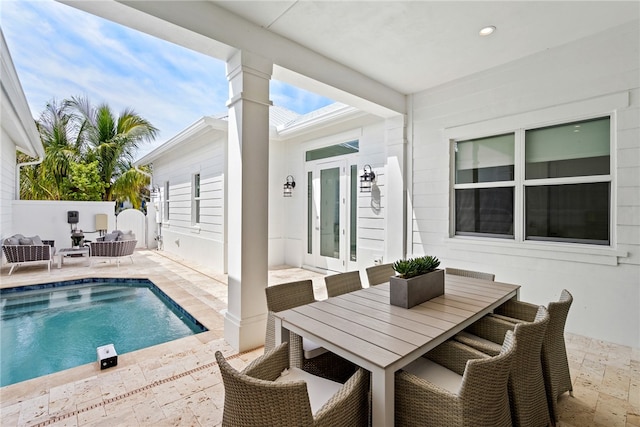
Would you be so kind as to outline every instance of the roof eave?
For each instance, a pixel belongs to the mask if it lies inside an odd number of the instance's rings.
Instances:
[[[33,157],[40,158],[44,157],[44,149],[27,101],[14,66],[4,35],[0,29],[1,49],[1,53],[0,57],[1,65],[1,76],[2,98],[1,102],[2,108],[1,122],[4,129],[15,144],[17,149]]]
[[[228,121],[208,116],[203,116],[195,122],[161,145],[134,162],[135,167],[150,164],[160,157],[178,148],[182,144],[186,143],[203,134],[208,131],[212,131],[222,133],[228,132]]]
[[[286,139],[295,137],[324,128],[328,126],[333,126],[340,123],[369,115],[369,113],[347,105],[340,107],[312,117],[307,120],[303,120],[280,126],[277,129],[277,135],[279,139]]]

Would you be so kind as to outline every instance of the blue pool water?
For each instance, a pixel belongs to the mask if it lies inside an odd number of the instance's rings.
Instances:
[[[137,279],[83,279],[74,281],[60,282],[0,290],[1,325],[0,330],[0,387],[92,362],[97,362],[96,348],[108,344],[113,344],[118,355],[206,331],[205,327],[173,301],[150,281]]]

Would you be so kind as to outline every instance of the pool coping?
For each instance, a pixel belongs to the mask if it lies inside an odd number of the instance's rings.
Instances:
[[[119,355],[119,364],[114,369],[125,367],[148,355],[166,355],[170,348],[180,347],[185,348],[189,347],[188,341],[195,339],[201,344],[209,344],[224,337],[224,331],[215,325],[223,319],[223,314],[219,311],[214,310],[190,292],[179,285],[177,280],[169,274],[164,275],[154,274],[142,274],[138,275],[129,275],[126,279],[149,280],[177,304],[185,309],[208,330],[197,334],[164,343]],[[0,408],[4,408],[6,404],[19,402],[26,397],[19,391],[35,387],[49,389],[72,381],[95,376],[105,375],[113,371],[109,369],[101,370],[97,361],[91,363],[12,384],[0,388],[1,395]],[[60,280],[59,282],[74,280],[93,279],[113,279],[113,274],[93,274],[89,273],[66,280]],[[39,280],[35,279],[16,285],[1,285],[2,289],[32,286],[47,283],[45,278]],[[227,286],[226,284],[216,281],[219,285]]]
[[[149,278],[115,277],[86,277],[66,280],[33,284],[28,284],[10,287],[4,287],[0,288],[0,298],[3,297],[19,296],[21,293],[37,291],[62,291],[66,288],[74,288],[86,286],[105,284],[112,284],[129,287],[137,287],[149,289],[159,299],[168,307],[179,320],[182,316],[186,318],[186,321],[191,323],[194,327],[186,325],[191,330],[191,334],[184,337],[173,339],[149,346],[117,355],[121,358],[126,354],[171,342],[190,336],[197,335],[209,331],[209,329],[186,309],[166,293]],[[64,369],[2,386],[6,387],[26,381],[32,380],[57,373],[80,367],[87,364],[83,362],[83,364]]]

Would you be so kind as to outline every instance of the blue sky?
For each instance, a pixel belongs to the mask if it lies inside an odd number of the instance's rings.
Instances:
[[[203,116],[225,113],[228,96],[228,84],[226,79],[224,62],[94,16],[52,0],[1,0],[0,5],[0,23],[33,116],[37,118],[51,99],[61,100],[73,96],[86,96],[94,104],[107,103],[116,113],[129,106],[160,130],[156,143],[140,148],[141,155],[170,138]],[[271,84],[271,99],[275,105],[283,106],[301,114],[320,108],[333,101],[272,79]]]

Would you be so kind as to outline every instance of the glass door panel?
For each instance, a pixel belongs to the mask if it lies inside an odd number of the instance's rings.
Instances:
[[[346,207],[347,187],[346,162],[343,160],[308,164],[308,194],[307,213],[308,223],[306,263],[318,268],[341,272],[346,271],[347,243],[346,233],[347,225]]]
[[[322,257],[340,258],[340,232],[341,228],[340,213],[340,167],[326,169],[320,170],[320,193],[320,253]]]

